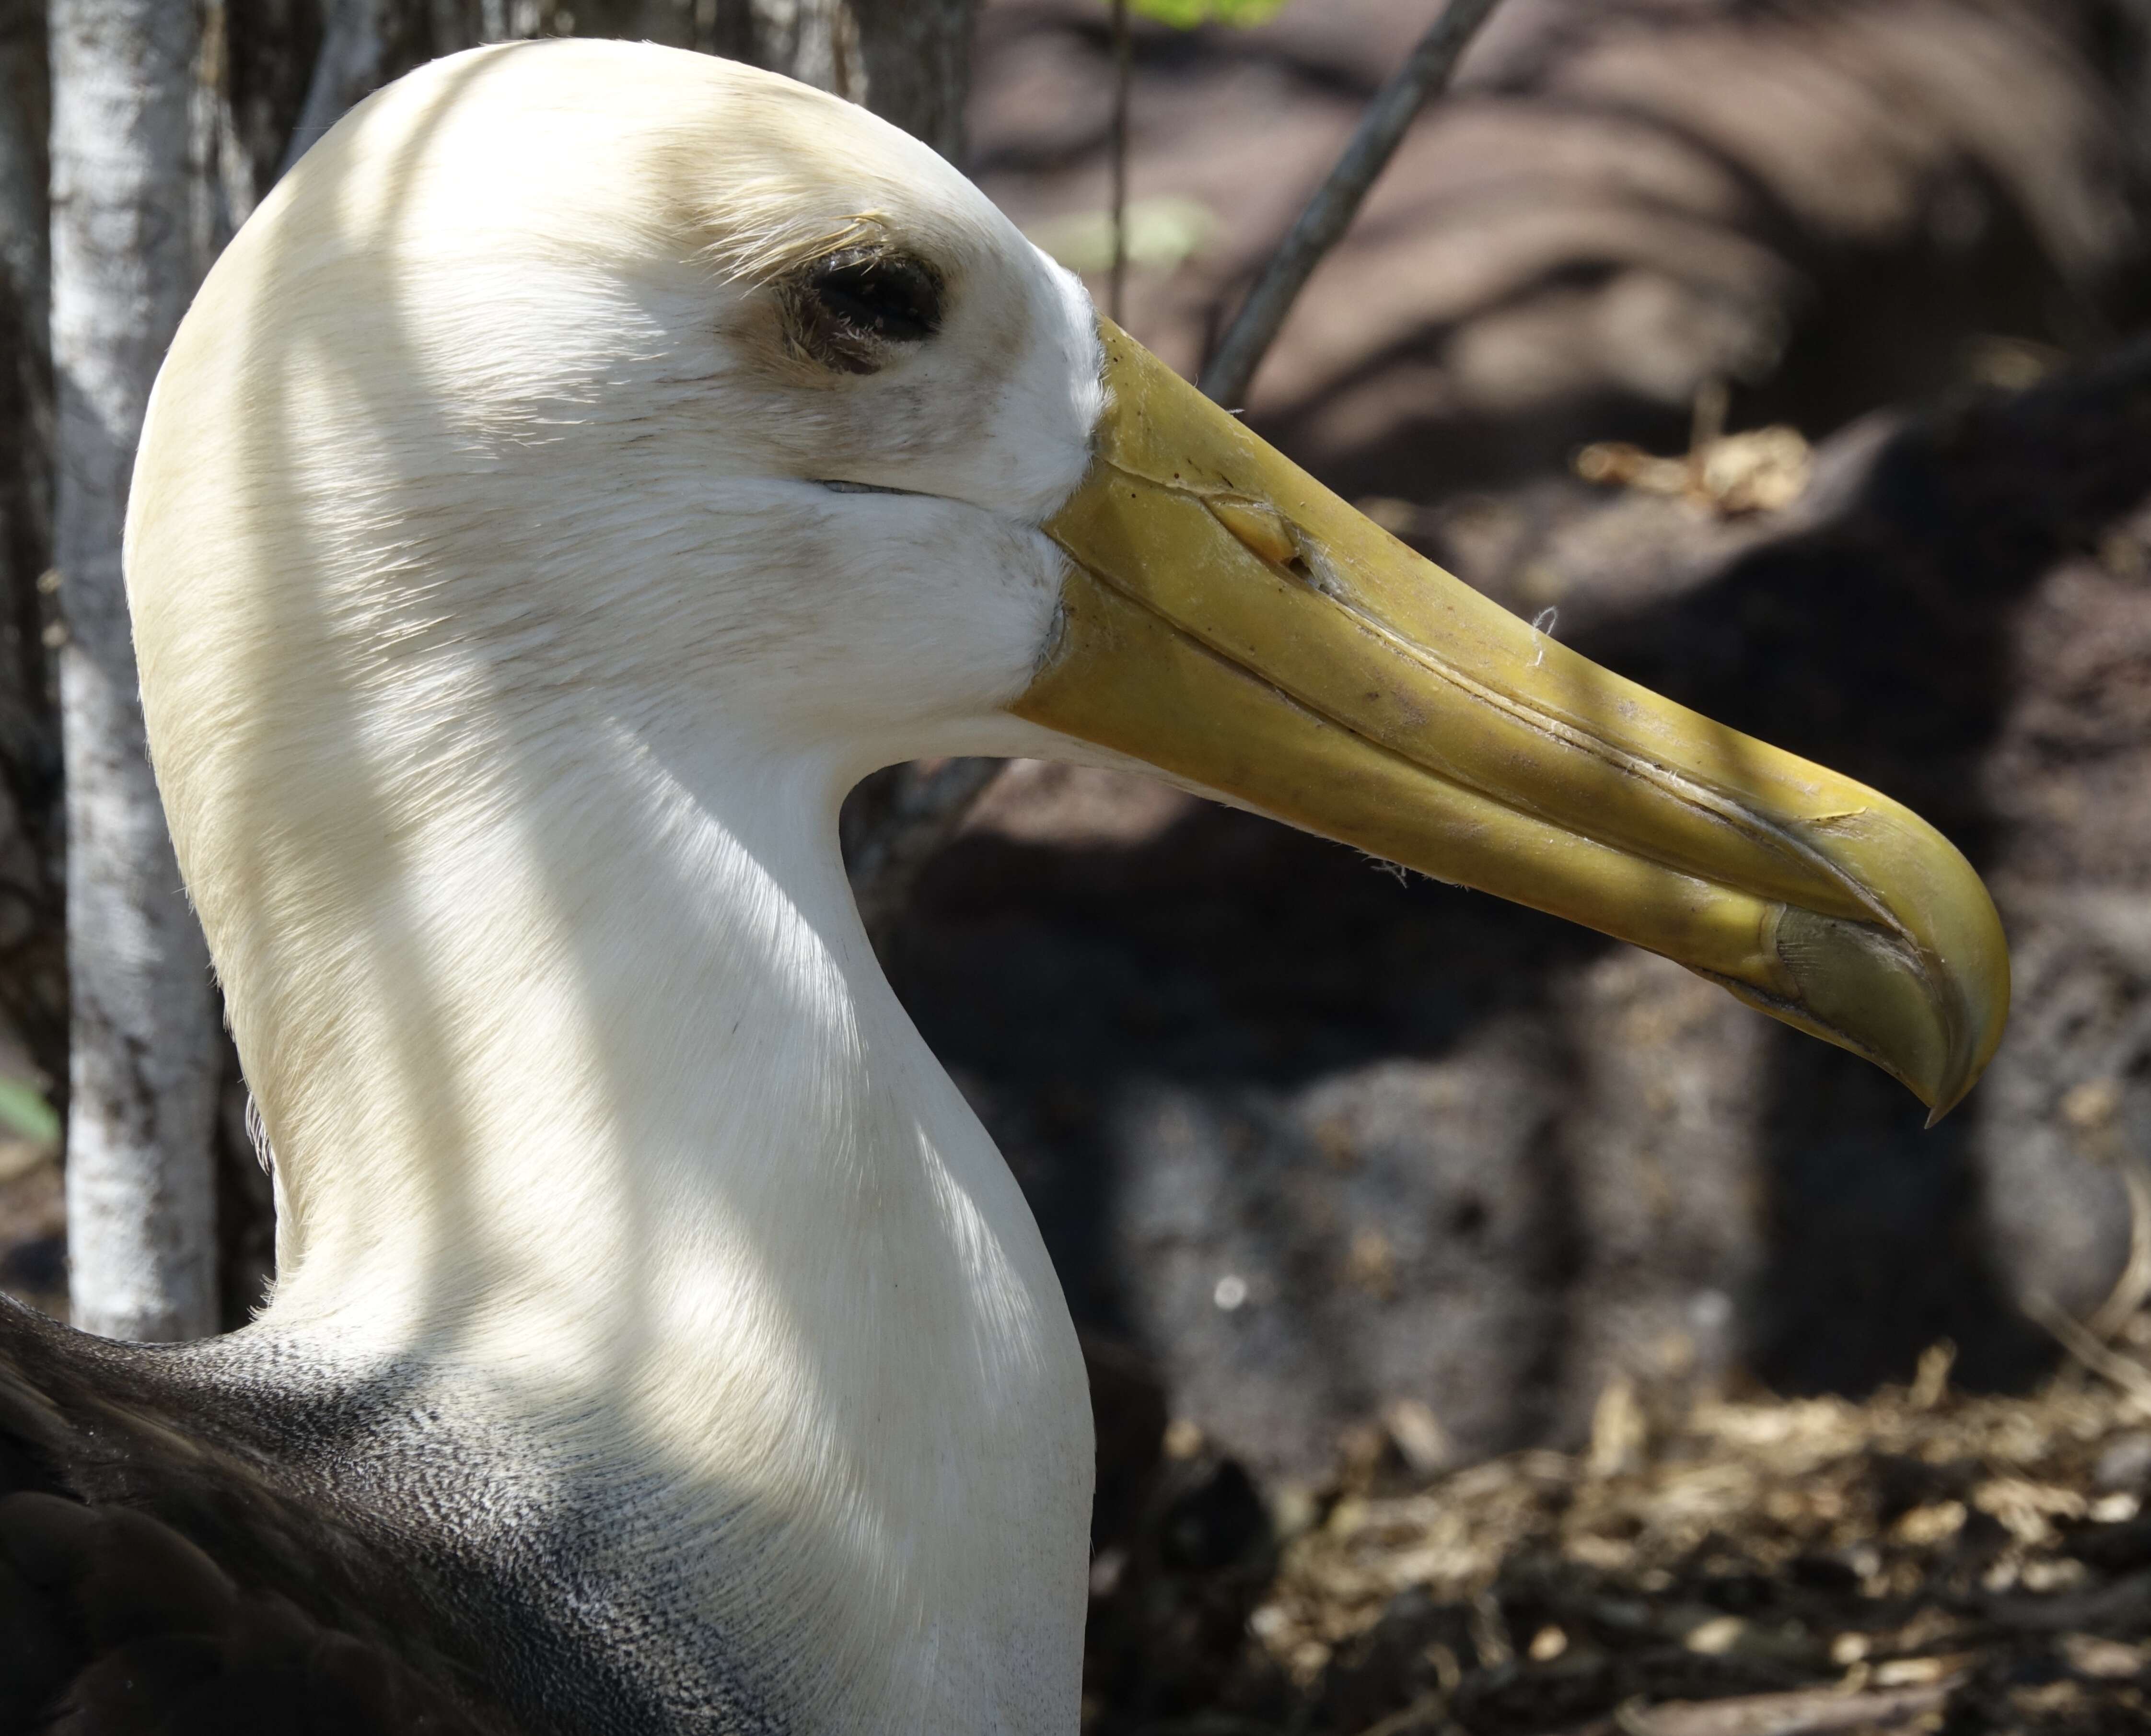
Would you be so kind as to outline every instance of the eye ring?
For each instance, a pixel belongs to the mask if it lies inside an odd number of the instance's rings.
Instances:
[[[807,265],[787,286],[786,300],[796,347],[812,359],[838,371],[858,374],[876,372],[888,362],[893,347],[922,344],[939,332],[945,315],[945,285],[940,271],[914,254],[888,247],[853,247],[831,254]]]
[[[828,256],[808,269],[806,286],[836,320],[888,342],[920,342],[937,333],[943,320],[943,286],[939,274],[916,256],[887,250],[854,247]]]

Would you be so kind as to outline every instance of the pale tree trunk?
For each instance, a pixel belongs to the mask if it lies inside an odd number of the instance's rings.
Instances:
[[[961,155],[974,0],[430,0],[435,51],[444,53],[476,41],[554,33],[570,18],[580,35],[645,38],[742,59],[862,104],[956,160]]]
[[[951,160],[961,164],[965,144],[964,111],[969,93],[974,0],[851,0],[866,84],[862,99],[874,111],[928,143]]]
[[[857,19],[853,8],[839,0],[750,0],[754,60],[759,64],[855,102],[864,103],[867,74],[861,58]]]
[[[192,109],[200,32],[191,0],[53,0],[49,15],[53,91],[52,326],[58,408],[55,550],[66,638],[58,659],[67,797],[72,1054],[67,1180],[73,1318],[86,1329],[117,1337],[171,1340],[203,1334],[216,1324],[212,1133],[220,1050],[205,945],[185,895],[148,763],[121,571],[121,534],[133,458],[154,376],[195,285]]]
[[[962,155],[974,0],[750,0],[754,59],[757,63],[861,104],[924,140],[954,161]]]

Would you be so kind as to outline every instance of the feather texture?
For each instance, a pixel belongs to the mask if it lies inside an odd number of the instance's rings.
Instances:
[[[301,1496],[270,1470],[258,1431],[210,1439],[215,1418],[245,1414],[236,1395],[190,1379],[185,1353],[90,1340],[0,1299],[0,1736],[189,1736],[215,1732],[258,1736],[509,1736],[519,1727],[499,1710],[483,1641],[456,1622],[412,1556],[337,1519],[319,1491]]]

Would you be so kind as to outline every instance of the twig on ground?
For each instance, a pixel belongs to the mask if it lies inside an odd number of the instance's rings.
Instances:
[[[1500,0],[1451,0],[1400,68],[1375,97],[1334,167],[1309,201],[1266,267],[1202,375],[1201,387],[1212,400],[1228,407],[1237,407],[1288,312],[1317,266],[1342,235],[1425,103],[1448,84],[1465,48]]]
[[[1376,1722],[1359,1733],[1359,1736],[1406,1736],[1406,1733],[1434,1728],[1446,1712],[1447,1697],[1443,1693],[1422,1694],[1409,1706]]]
[[[2123,1270],[2106,1300],[2085,1324],[2090,1334],[2103,1341],[2111,1339],[2151,1297],[2151,1165],[2138,1153],[2128,1152],[2119,1160],[2122,1182],[2129,1202],[2131,1229],[2129,1254]]]
[[[2026,1298],[2026,1310],[2055,1337],[2072,1357],[2126,1394],[2148,1414],[2151,1414],[2151,1369],[2109,1347],[2050,1298],[2036,1292]]]
[[[2151,1611],[2151,1572],[2143,1572],[2086,1592],[2061,1596],[1997,1596],[1987,1598],[1983,1613],[1997,1625],[2039,1632],[2095,1631],[2104,1624],[2118,1623],[2138,1628],[2145,1613]]]
[[[1940,1708],[1964,1678],[1954,1678],[1898,1688],[1849,1693],[1833,1687],[1701,1701],[1672,1702],[1649,1708],[1626,1703],[1611,1722],[1622,1736],[1833,1736],[1833,1733],[1887,1728]]]

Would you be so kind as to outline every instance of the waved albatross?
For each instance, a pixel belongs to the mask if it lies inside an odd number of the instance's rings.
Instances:
[[[782,79],[687,53],[589,40],[493,47],[433,64],[368,99],[303,159],[222,256],[178,334],[152,401],[130,500],[126,573],[160,792],[276,1158],[277,1287],[245,1329],[184,1347],[111,1344],[0,1308],[0,1728],[73,1732],[1074,1733],[1093,1451],[1082,1359],[1042,1242],[1009,1171],[885,984],[850,898],[836,843],[839,799],[864,772],[902,758],[979,752],[1130,767],[1631,940],[1888,1068],[1939,1112],[1967,1090],[2000,1036],[2007,966],[1994,909],[1965,861],[1923,822],[1874,792],[1689,714],[1552,644],[1379,530],[1149,357],[940,158],[863,111]]]

